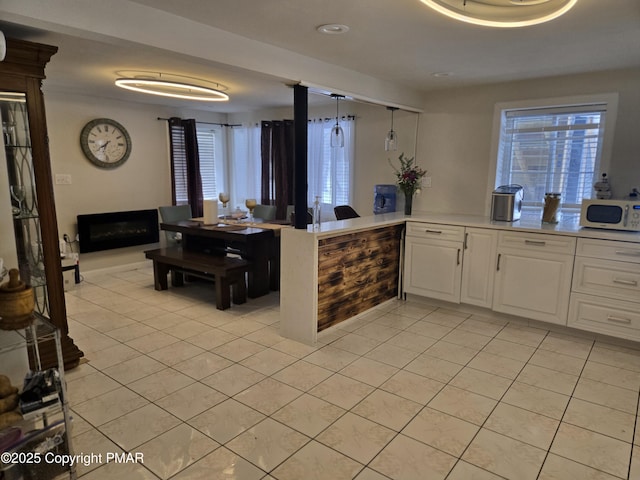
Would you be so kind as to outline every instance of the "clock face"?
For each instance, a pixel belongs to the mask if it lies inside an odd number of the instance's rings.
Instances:
[[[127,131],[122,125],[115,121],[110,119],[101,118],[93,120],[86,124],[81,133],[80,143],[85,156],[93,163],[98,166],[104,168],[114,168],[124,163],[129,157],[131,150],[131,140]]]

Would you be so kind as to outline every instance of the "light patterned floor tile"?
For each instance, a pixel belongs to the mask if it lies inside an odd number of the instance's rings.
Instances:
[[[577,398],[572,398],[562,421],[577,426],[603,434],[630,443],[633,441],[635,415],[603,406],[581,400]]]
[[[374,458],[388,443],[394,437],[395,432],[383,426],[352,413],[347,413],[316,437],[316,440],[334,449],[363,464],[366,464]]]
[[[514,360],[505,361],[504,357],[482,351],[478,353],[468,364],[467,366],[492,374],[507,378],[513,380],[519,375],[525,365],[526,362]]]
[[[229,399],[200,414],[188,421],[189,424],[203,433],[222,444],[227,442],[265,418],[264,415],[232,399]]]
[[[428,348],[438,341],[437,340],[411,332],[402,332],[390,339],[387,343],[391,345],[418,353],[423,353]]]
[[[142,465],[137,463],[119,463],[112,462],[105,464],[83,476],[83,480],[120,480],[124,478],[134,480],[157,480],[157,477]]]
[[[149,356],[163,363],[168,366],[172,366],[192,358],[205,352],[203,349],[185,341],[180,341],[176,343],[148,353]]]
[[[302,394],[302,392],[281,382],[270,378],[266,378],[234,396],[237,401],[241,402],[266,415],[270,415],[289,403]]]
[[[456,458],[422,443],[400,434],[391,441],[369,465],[369,467],[391,478],[411,480],[444,480],[456,462]]]
[[[217,448],[219,444],[186,424],[181,424],[136,448],[136,452],[144,453],[144,465],[161,479],[165,480],[184,469]]]
[[[445,384],[405,370],[401,370],[384,383],[380,388],[385,391],[395,394],[401,397],[409,399],[422,405],[426,405],[444,386]]]
[[[477,425],[482,425],[489,415],[497,403],[495,400],[464,390],[450,386],[446,386],[429,402],[428,406],[435,409],[462,419]]]
[[[167,396],[156,401],[155,403],[182,420],[185,421],[201,413],[226,400],[228,397],[212,388],[197,382],[180,389]]]
[[[101,372],[96,371],[68,382],[67,385],[70,405],[75,405],[104,394],[120,387],[120,384]]]
[[[371,386],[345,376],[339,374],[335,374],[319,384],[309,391],[310,394],[325,400],[347,410],[353,407],[374,390]]]
[[[568,374],[578,376],[580,375],[585,364],[585,360],[572,356],[556,352],[546,351],[540,348],[531,358],[528,363]]]
[[[382,344],[365,354],[365,357],[390,365],[394,367],[401,368],[405,366],[419,355],[417,352],[400,347],[387,342]]]
[[[623,478],[627,476],[632,445],[582,428],[567,424],[562,422],[551,448],[551,452],[561,456],[616,476]]]
[[[177,371],[170,368],[166,368],[129,384],[127,387],[151,401],[156,401],[189,385],[195,382],[193,379]]]
[[[95,426],[99,426],[139,408],[149,403],[149,401],[132,391],[124,387],[120,387],[102,395],[78,404],[73,407],[75,411],[91,424]]]
[[[447,480],[501,480],[504,479],[488,471],[476,466],[460,460],[458,461],[448,477]]]
[[[367,358],[363,357],[358,359],[341,370],[339,373],[367,384],[378,387],[396,373],[398,369],[389,365]]]
[[[334,480],[351,480],[362,469],[362,465],[347,457],[315,441],[311,441],[274,470],[273,475],[279,480],[325,480],[329,479]],[[362,480],[376,480],[374,477],[368,478],[362,476]]]
[[[265,378],[265,375],[238,364],[233,365],[203,379],[201,382],[229,396],[235,395]]]
[[[106,453],[122,453],[122,449],[113,442],[102,433],[94,428],[91,429],[73,439],[74,444],[81,446],[82,451],[98,455],[102,455],[102,458],[106,458]],[[80,462],[77,466],[76,474],[80,476],[98,468],[101,466],[101,462]]]
[[[257,343],[242,338],[238,338],[227,343],[221,345],[213,349],[212,352],[235,362],[239,362],[246,358],[259,352],[265,349],[266,347]]]
[[[180,424],[180,420],[169,413],[153,404],[149,404],[114,420],[102,426],[101,431],[122,448],[127,451],[131,451],[136,447],[161,434],[175,427]]]
[[[309,441],[308,437],[274,420],[267,418],[244,432],[226,444],[226,447],[265,471],[269,471],[273,469]]]
[[[483,426],[484,428],[534,446],[544,450],[548,450],[558,427],[560,421],[513,406],[503,403],[499,403],[496,407]]]
[[[587,361],[581,376],[588,379],[631,390],[637,393],[640,389],[640,372],[623,369],[591,361]]]
[[[506,478],[522,480],[535,480],[546,455],[546,451],[482,428],[462,457],[467,462]]]
[[[565,480],[569,479],[584,480],[619,480],[619,477],[615,477],[604,472],[556,455],[550,452],[545,462],[539,475],[538,480]]]
[[[459,329],[456,329],[445,336],[441,340],[451,343],[473,349],[481,349],[488,343],[491,341],[492,337],[471,332]]]
[[[461,365],[465,365],[475,357],[480,350],[476,348],[469,348],[442,340],[441,340],[430,347],[424,352],[427,355],[441,359]]]
[[[511,385],[512,381],[506,378],[495,375],[471,368],[466,367],[457,374],[449,384],[456,387],[498,400],[501,399],[504,394]]]
[[[126,385],[127,384],[140,379],[157,372],[166,368],[167,366],[158,361],[145,355],[126,361],[105,369],[104,373],[121,383]]]
[[[517,381],[566,395],[571,395],[578,380],[577,376],[567,374],[536,366],[536,365],[527,364],[517,377]]]
[[[124,342],[130,347],[142,353],[146,354],[151,352],[179,342],[179,339],[163,332],[154,330],[152,332],[142,336],[137,336],[131,340]]]
[[[240,480],[259,480],[263,478],[266,472],[265,472],[233,452],[224,447],[221,447],[211,453],[178,474],[171,480]]]
[[[588,357],[594,342],[588,339],[566,335],[554,332],[550,332],[548,336],[542,341],[539,348],[545,350],[573,356],[577,358],[584,359]]]
[[[233,362],[220,356],[210,352],[205,352],[183,361],[174,365],[172,368],[196,380],[200,380],[234,364]]]
[[[271,348],[268,348],[256,354],[241,361],[240,363],[245,366],[266,375],[271,375],[297,361],[296,357],[287,354]]]
[[[313,364],[301,360],[272,375],[273,378],[300,390],[307,391],[328,378],[333,372]]]
[[[340,370],[356,360],[359,356],[344,350],[330,346],[326,346],[305,357],[305,361],[335,372]]]
[[[434,357],[429,356],[427,349],[427,353],[419,356],[405,367],[404,370],[414,373],[445,383],[449,382],[463,367],[460,365]]]
[[[638,392],[636,392],[604,383],[591,380],[582,377],[579,381],[574,393],[574,397],[594,403],[626,412],[632,414],[636,414],[638,401]]]
[[[489,353],[514,360],[525,362],[533,355],[537,348],[496,338],[494,338],[481,350],[486,353]]]
[[[363,355],[379,345],[380,345],[381,341],[373,339],[352,333],[349,333],[331,343],[332,347],[347,351],[356,355]]]
[[[456,457],[460,456],[478,431],[479,427],[463,420],[427,407],[425,407],[402,431],[403,434],[450,454]]]
[[[502,399],[503,402],[512,405],[559,420],[562,418],[570,398],[571,397],[547,390],[515,381]]]
[[[400,431],[418,412],[422,407],[422,405],[390,393],[380,390],[375,390],[358,404],[351,411],[356,414],[385,426],[395,431]]]
[[[344,409],[313,396],[304,394],[282,408],[272,415],[272,418],[312,438],[316,436],[346,412]]]

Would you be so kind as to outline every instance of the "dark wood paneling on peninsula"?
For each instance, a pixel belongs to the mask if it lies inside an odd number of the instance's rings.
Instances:
[[[404,225],[396,225],[348,234],[320,240],[318,246],[318,332],[348,319],[396,296],[398,292],[398,283],[401,235]]]

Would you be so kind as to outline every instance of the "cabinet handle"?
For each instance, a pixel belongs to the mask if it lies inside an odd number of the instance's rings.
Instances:
[[[442,231],[426,229],[425,232],[426,233],[438,234],[442,234]]]
[[[461,249],[458,249],[457,252],[457,265],[460,265],[461,261],[460,263],[460,257]]]
[[[640,256],[640,251],[616,251],[615,253],[616,255],[635,256]]]
[[[501,254],[498,254],[497,259],[497,271],[500,271],[500,266]]]
[[[613,279],[613,283],[619,284],[623,285],[636,286],[638,285],[638,281],[634,280],[617,279]]]
[[[618,323],[626,324],[630,324],[631,323],[631,319],[620,317],[614,316],[612,315],[608,315],[607,318],[608,321]]]
[[[525,239],[525,244],[530,245],[541,246],[545,246],[547,242],[543,241],[537,241]]]
[[[468,248],[468,235],[470,234],[466,233],[465,232],[464,243],[464,249],[467,250]]]

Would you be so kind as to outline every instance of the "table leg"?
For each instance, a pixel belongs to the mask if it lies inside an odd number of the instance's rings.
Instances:
[[[154,286],[155,290],[167,290],[168,288],[167,276],[171,268],[167,265],[154,260],[153,262],[154,280]]]

